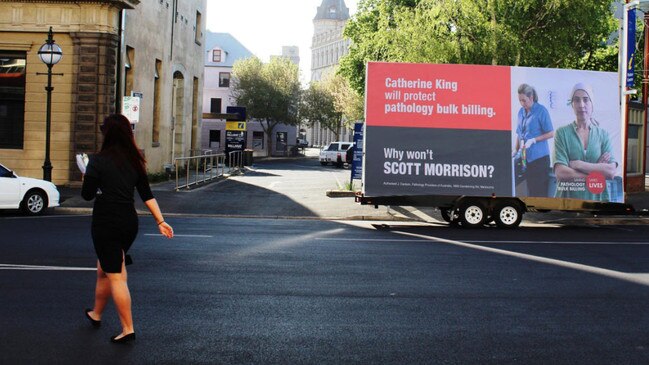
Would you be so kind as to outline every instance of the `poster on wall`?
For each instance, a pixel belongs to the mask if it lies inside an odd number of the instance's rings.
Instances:
[[[140,106],[140,102],[141,98],[136,96],[124,96],[122,106],[122,114],[127,117],[132,124],[135,124],[139,122]]]
[[[602,201],[622,201],[622,144],[617,91],[617,73],[479,65],[424,64],[402,64],[374,62],[368,64],[366,92],[365,194],[370,196],[385,195],[448,195],[561,197]]]

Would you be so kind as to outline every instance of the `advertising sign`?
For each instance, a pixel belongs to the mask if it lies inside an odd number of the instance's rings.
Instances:
[[[354,144],[353,151],[353,157],[351,165],[351,180],[358,179],[362,179],[362,168],[363,146],[363,135],[364,123],[354,123],[354,133],[353,140]]]
[[[636,10],[631,8],[628,12],[627,34],[626,38],[627,56],[627,64],[626,87],[634,87],[634,61],[636,49],[636,41],[635,37],[636,29]]]
[[[236,151],[241,151],[245,149],[245,132],[239,131],[226,131],[226,144],[225,149],[226,153]]]
[[[369,196],[392,195],[443,195],[560,197],[604,201],[621,201],[623,164],[622,141],[617,93],[618,78],[616,73],[499,66],[435,64],[405,64],[370,62],[367,69],[364,180],[364,193]]]
[[[139,119],[140,103],[140,97],[132,96],[124,96],[122,106],[122,114],[128,118],[130,122],[134,124],[138,123]]]
[[[226,109],[226,113],[229,114],[237,114],[237,118],[227,118],[226,121],[244,121],[244,123],[247,119],[247,114],[246,109],[245,107],[231,106],[227,106]]]
[[[242,121],[226,121],[226,131],[230,130],[233,131],[246,131],[246,122]]]

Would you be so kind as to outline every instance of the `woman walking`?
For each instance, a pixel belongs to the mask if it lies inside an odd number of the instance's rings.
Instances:
[[[124,115],[115,114],[107,117],[100,128],[104,138],[103,144],[99,153],[91,157],[83,180],[82,193],[83,199],[90,200],[95,199],[91,229],[93,242],[98,259],[94,307],[86,310],[86,316],[93,326],[99,327],[104,310],[109,298],[113,298],[122,326],[122,332],[110,338],[112,343],[125,343],[135,340],[135,332],[132,318],[130,294],[127,283],[127,273],[125,264],[129,259],[126,254],[137,236],[138,228],[138,219],[134,204],[134,192],[136,188],[142,200],[150,211],[158,226],[160,233],[169,238],[173,238],[173,228],[165,222],[156,200],[153,196],[147,178],[144,158],[137,148],[129,121]]]

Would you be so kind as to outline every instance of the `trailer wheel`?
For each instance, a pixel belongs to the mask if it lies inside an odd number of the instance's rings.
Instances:
[[[487,211],[484,205],[479,201],[466,201],[460,208],[460,220],[463,227],[470,228],[475,228],[483,226],[487,218]]]
[[[441,216],[445,222],[446,221],[447,223],[451,223],[451,208],[439,208],[441,215]]]
[[[494,216],[497,226],[501,228],[513,228],[518,227],[522,220],[523,212],[519,205],[507,203],[502,205],[497,208]]]

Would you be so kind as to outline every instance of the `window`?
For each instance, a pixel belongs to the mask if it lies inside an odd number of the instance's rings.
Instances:
[[[196,14],[195,33],[195,42],[200,45],[201,44],[202,34],[202,15],[201,13],[197,11]]]
[[[643,127],[644,119],[643,107],[641,103],[631,101],[629,104],[628,115],[627,138],[627,149],[626,172],[629,174],[642,174],[642,168],[644,164],[644,152],[642,146],[642,138],[645,132]]]
[[[221,62],[221,50],[216,50],[216,49],[212,51],[212,61],[215,62]]]
[[[134,48],[127,46],[126,51],[124,63],[125,63],[125,79],[124,96],[130,96],[132,91],[134,90],[134,67],[135,69],[134,60],[135,62]]]
[[[253,145],[253,149],[257,151],[262,151],[264,148],[264,132],[261,132],[253,131],[253,142],[252,140]]]
[[[222,99],[220,98],[211,98],[210,111],[210,113],[221,113],[222,109]]]
[[[219,75],[219,87],[229,87],[230,83],[230,73],[228,72],[220,72]]]
[[[152,135],[152,147],[159,147],[160,145],[159,141],[160,129],[161,102],[161,85],[160,76],[162,64],[162,60],[155,59],[154,86],[154,94],[153,99],[154,103],[153,112]]]
[[[628,125],[627,132],[628,136],[627,147],[627,154],[626,169],[627,173],[638,173],[642,172],[642,157],[641,153],[643,152],[640,146],[640,141],[642,126],[636,125]]]
[[[0,51],[0,148],[13,149],[23,149],[24,122],[25,107],[26,61],[26,52],[22,52]]]
[[[221,131],[219,130],[210,130],[209,133],[209,148],[218,151],[220,148]]]
[[[13,173],[11,171],[7,169],[2,166],[0,166],[0,177],[12,178],[13,177]]]

